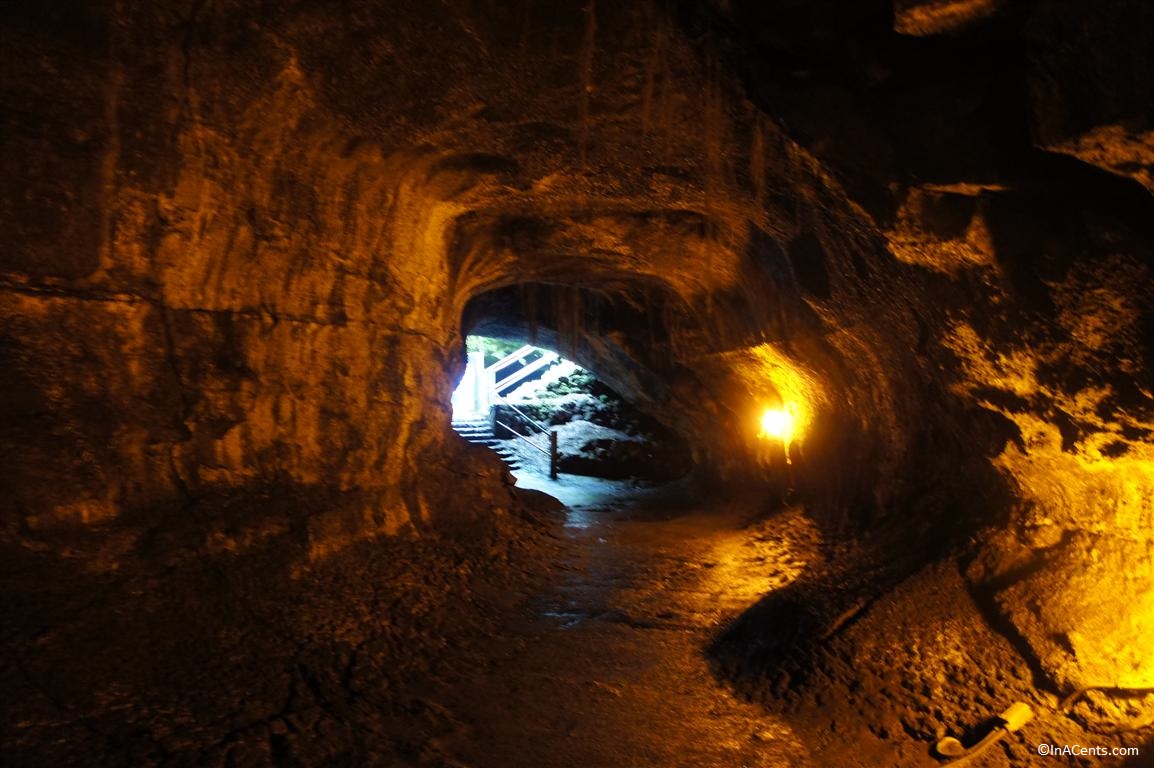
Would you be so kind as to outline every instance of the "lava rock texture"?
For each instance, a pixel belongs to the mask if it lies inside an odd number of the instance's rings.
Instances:
[[[945,551],[964,551],[966,586],[1053,688],[1154,688],[1154,133],[1154,7],[1148,2],[874,0],[858,3],[720,0],[619,3],[446,0],[117,2],[5,3],[0,69],[4,174],[0,178],[0,513],[6,546],[75,555],[92,571],[113,572],[159,534],[184,536],[191,550],[243,550],[285,537],[312,559],[341,552],[359,538],[480,526],[522,504],[496,458],[471,449],[451,433],[448,402],[469,331],[534,339],[558,347],[689,442],[700,475],[719,483],[763,483],[756,418],[764,405],[795,403],[803,431],[795,450],[798,492],[828,534],[872,529],[882,546],[928,560]],[[242,516],[206,500],[255,494],[293,496],[293,506],[246,504]]]

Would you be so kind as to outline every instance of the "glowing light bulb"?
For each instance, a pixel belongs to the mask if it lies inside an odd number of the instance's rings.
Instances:
[[[761,428],[759,437],[769,439],[778,439],[788,444],[791,440],[794,428],[794,418],[792,413],[784,408],[770,408],[763,411],[760,422]]]

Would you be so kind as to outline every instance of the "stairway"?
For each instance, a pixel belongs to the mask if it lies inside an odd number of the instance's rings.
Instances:
[[[493,433],[490,420],[487,416],[479,416],[452,420],[452,426],[454,430],[469,442],[491,448],[508,466],[512,470],[520,469],[520,463],[517,456],[503,445],[502,441],[498,440]]]

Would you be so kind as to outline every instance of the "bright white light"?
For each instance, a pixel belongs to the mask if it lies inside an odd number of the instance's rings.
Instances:
[[[762,414],[760,423],[761,427],[759,437],[767,439],[775,439],[780,440],[788,444],[792,438],[794,427],[794,417],[789,411],[783,408],[771,408],[765,410]]]

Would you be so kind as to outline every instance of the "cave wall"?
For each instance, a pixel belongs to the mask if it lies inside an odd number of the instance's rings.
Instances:
[[[449,431],[448,398],[462,356],[462,315],[473,296],[528,282],[582,289],[636,309],[611,335],[575,322],[553,328],[626,384],[635,369],[668,387],[635,396],[689,437],[702,464],[731,481],[758,479],[757,410],[786,398],[802,408],[804,484],[816,516],[835,524],[904,528],[927,550],[985,530],[969,575],[1059,682],[1150,684],[1154,611],[1150,362],[1149,96],[1148,9],[1120,0],[1112,20],[1083,24],[1077,3],[871,3],[840,17],[794,3],[440,3],[155,3],[143,8],[56,0],[4,10],[2,226],[8,246],[0,255],[3,535],[17,542],[49,542],[64,530],[162,526],[211,494],[273,489],[322,491],[326,502],[292,526],[318,555],[359,536],[453,526],[515,505],[498,462],[469,451]],[[273,507],[254,512],[253,531],[280,530]],[[1083,587],[1121,579],[1114,597]],[[448,490],[463,482],[476,493],[469,505]]]
[[[9,365],[7,441],[33,448],[7,453],[8,529],[25,532],[106,522],[217,488],[321,486],[364,496],[359,517],[312,524],[318,542],[342,532],[390,531],[452,513],[426,497],[442,472],[454,477],[476,473],[449,435],[446,410],[460,346],[460,317],[469,296],[504,284],[533,279],[627,291],[638,281],[656,282],[678,301],[678,347],[692,357],[735,354],[752,339],[781,341],[818,332],[798,294],[795,267],[813,259],[819,296],[828,293],[823,236],[844,254],[866,229],[843,199],[798,203],[808,196],[838,197],[805,153],[713,78],[667,17],[648,5],[590,13],[577,2],[543,16],[515,4],[495,14],[464,4],[443,14],[420,5],[255,9],[244,4],[162,5],[118,15],[111,7],[50,3],[35,10],[10,9],[6,101],[12,120],[5,228],[15,235],[5,258],[5,350]],[[734,470],[746,459],[719,437],[737,427],[748,436],[758,401],[778,396],[769,378],[744,375],[745,391],[726,380],[731,365],[720,359],[709,390],[692,380],[684,384],[714,417],[696,421],[694,437],[712,449],[703,455]],[[736,300],[761,313],[728,331],[725,320]],[[789,243],[820,216],[824,232],[808,234],[804,254],[788,254]]]
[[[318,547],[349,532],[390,531],[435,515],[436,472],[462,473],[440,432],[450,388],[444,347],[454,326],[438,257],[456,206],[448,200],[462,173],[441,163],[450,151],[362,135],[350,124],[355,105],[338,104],[321,77],[306,78],[296,51],[319,52],[313,43],[328,32],[306,13],[264,22],[245,3],[204,9],[162,5],[121,18],[107,8],[64,3],[27,11],[10,8],[6,104],[14,118],[5,157],[19,162],[6,186],[5,229],[16,236],[5,256],[5,361],[17,374],[6,380],[8,525],[27,530],[104,522],[215,488],[320,485],[364,497],[352,518],[315,522]],[[396,115],[408,115],[405,102],[393,104]],[[83,22],[74,39],[60,34]],[[492,466],[472,472],[497,475]]]
[[[814,154],[883,231],[891,255],[934,283],[935,302],[917,308],[919,354],[939,370],[934,388],[960,398],[951,408],[935,395],[931,419],[938,425],[922,444],[930,456],[939,454],[935,436],[945,429],[964,435],[978,463],[994,467],[1009,496],[986,496],[975,507],[995,513],[967,571],[973,593],[1018,644],[1040,679],[1060,691],[1090,686],[1140,688],[1151,684],[1150,603],[1154,585],[1151,425],[1154,414],[1151,330],[1154,207],[1149,192],[1152,63],[1150,5],[1119,0],[1090,15],[1080,3],[1056,0],[1033,3],[905,0],[893,4],[892,30],[862,23],[829,30],[823,39],[774,40],[752,31],[736,31],[761,55],[730,54],[754,101],[786,119],[793,135]],[[974,457],[953,457],[962,466]]]

